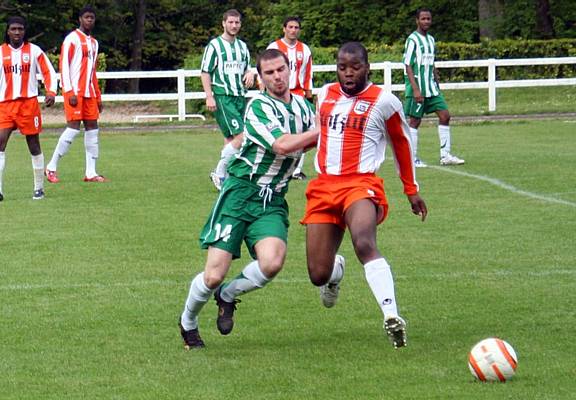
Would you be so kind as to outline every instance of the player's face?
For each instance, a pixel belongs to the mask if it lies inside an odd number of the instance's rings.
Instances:
[[[300,32],[300,24],[296,21],[289,21],[283,29],[284,34],[285,38],[291,41],[296,40],[298,39]]]
[[[96,17],[94,13],[90,12],[86,12],[81,16],[79,17],[80,29],[84,32],[91,32],[94,27],[96,19]]]
[[[370,68],[369,64],[366,64],[361,57],[357,54],[345,52],[339,52],[337,59],[337,71],[338,79],[344,92],[349,95],[355,95],[362,91],[367,85]]]
[[[25,28],[22,24],[18,23],[12,23],[8,28],[7,32],[9,40],[11,45],[16,48],[20,46],[23,42],[25,33]]]
[[[426,11],[421,11],[416,21],[417,25],[418,28],[424,32],[426,32],[429,30],[432,23],[432,16],[430,12]]]
[[[240,30],[241,26],[241,21],[239,17],[229,16],[226,20],[222,22],[225,33],[226,33],[231,36],[236,36]]]
[[[273,59],[261,61],[260,67],[262,80],[268,92],[277,97],[283,97],[289,90],[289,80],[290,72],[289,67],[286,63],[284,57],[278,57]]]

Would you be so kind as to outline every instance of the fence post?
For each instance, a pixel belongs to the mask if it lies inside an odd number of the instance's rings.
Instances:
[[[178,102],[178,121],[184,121],[186,114],[185,93],[185,78],[183,69],[177,69],[177,80]]]
[[[496,60],[492,58],[488,60],[488,88],[489,92],[488,94],[489,100],[488,98],[489,104],[489,112],[493,112],[496,111]]]
[[[384,64],[383,72],[384,76],[384,90],[387,92],[391,93],[392,91],[392,73],[391,62],[387,61]]]

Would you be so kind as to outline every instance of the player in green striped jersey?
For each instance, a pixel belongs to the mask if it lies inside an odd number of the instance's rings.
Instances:
[[[258,57],[257,68],[266,89],[266,93],[258,94],[249,102],[245,116],[244,140],[241,149],[228,167],[229,176],[225,181],[201,234],[200,241],[202,247],[208,250],[204,271],[197,275],[192,281],[180,323],[180,329],[185,348],[203,348],[204,344],[198,332],[198,314],[213,293],[218,306],[217,326],[221,334],[229,334],[233,327],[233,314],[239,301],[235,297],[263,287],[273,279],[282,268],[287,250],[288,206],[284,197],[290,180],[303,150],[316,144],[318,133],[311,104],[301,96],[291,94],[289,90],[289,64],[286,55],[275,49],[267,49]],[[254,260],[246,266],[239,275],[226,284],[222,284],[233,259],[239,258],[243,240]]]
[[[412,143],[414,161],[415,167],[426,167],[425,163],[420,160],[417,155],[418,129],[424,114],[435,112],[439,119],[438,131],[440,142],[440,165],[456,165],[465,164],[463,160],[451,154],[451,137],[449,124],[450,116],[447,105],[442,94],[439,89],[437,71],[434,66],[435,54],[435,40],[428,32],[432,22],[432,15],[430,9],[422,8],[416,12],[416,21],[417,29],[407,39],[405,43],[405,51],[403,59],[405,70],[406,99],[404,107],[405,114],[409,117],[410,134]]]
[[[250,69],[250,55],[247,45],[237,37],[241,27],[241,14],[236,10],[232,9],[224,12],[222,24],[224,32],[221,36],[211,40],[205,49],[202,60],[201,69],[201,80],[206,96],[206,106],[209,111],[213,112],[216,120],[224,136],[224,146],[221,152],[221,158],[216,168],[211,174],[212,181],[219,191],[226,174],[227,161],[240,149],[241,137],[233,140],[243,132],[243,117],[246,105],[246,89],[254,86],[255,74]]]

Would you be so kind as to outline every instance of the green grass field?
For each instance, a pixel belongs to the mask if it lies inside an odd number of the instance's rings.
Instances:
[[[81,137],[60,164],[60,185],[47,184],[45,200],[33,202],[31,164],[23,138],[15,134],[8,145],[4,187],[5,200],[0,206],[0,399],[536,399],[573,399],[576,388],[575,341],[576,305],[576,125],[573,120],[467,125],[453,128],[453,151],[468,162],[463,167],[418,169],[418,180],[431,214],[424,224],[411,214],[390,160],[381,167],[391,207],[389,218],[379,229],[379,247],[393,267],[401,313],[408,320],[409,348],[394,350],[383,333],[381,316],[347,238],[341,250],[348,262],[338,305],[331,310],[321,307],[317,289],[308,282],[305,263],[304,228],[297,223],[303,212],[305,182],[293,182],[289,195],[292,226],[285,270],[266,289],[245,296],[238,308],[234,333],[221,337],[215,327],[216,307],[212,300],[203,310],[199,328],[208,347],[203,351],[184,352],[177,326],[191,277],[202,269],[205,255],[197,246],[198,233],[217,194],[207,178],[219,152],[222,137],[215,131],[165,131],[127,134],[103,133],[99,171],[112,180],[106,184],[82,183],[84,158]],[[516,378],[507,384],[482,384],[475,382],[467,368],[467,353],[474,343],[489,336],[499,336],[514,346],[520,359]],[[437,163],[438,138],[433,127],[421,129],[421,157],[430,164]],[[58,136],[44,135],[42,144],[47,158],[52,154]],[[245,256],[232,267],[236,274],[248,260]],[[312,176],[312,157],[308,157],[306,171]]]

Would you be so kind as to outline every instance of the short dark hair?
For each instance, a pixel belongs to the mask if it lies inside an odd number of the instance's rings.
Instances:
[[[225,21],[229,18],[227,17],[237,17],[241,19],[241,14],[238,10],[234,9],[230,9],[226,11],[225,11],[223,15],[223,21]]]
[[[296,16],[289,16],[285,18],[283,22],[283,27],[286,27],[288,23],[293,21],[298,23],[299,26],[301,26],[301,18]]]
[[[8,30],[11,24],[20,24],[24,26],[25,33],[24,34],[23,41],[24,43],[28,41],[27,30],[27,23],[25,18],[20,16],[12,16],[7,19],[6,26],[6,28],[4,42],[8,44],[10,43],[10,40],[8,34]]]
[[[87,13],[91,13],[95,15],[93,16],[96,16],[96,12],[94,8],[90,5],[86,5],[81,9],[79,10],[78,15],[79,18],[83,16],[83,15]]]
[[[362,60],[366,64],[368,64],[368,53],[366,49],[361,42],[348,42],[339,47],[338,54],[342,53],[346,53],[358,55]]]
[[[424,12],[429,12],[431,15],[432,13],[431,9],[424,7],[420,8],[419,7],[416,11],[415,16],[417,19],[419,18],[421,13]]]
[[[278,58],[283,58],[287,66],[289,65],[289,61],[287,56],[281,51],[277,49],[267,49],[260,53],[257,58],[256,65],[257,70],[260,75],[261,73],[261,65],[262,61],[267,61],[272,60]]]

